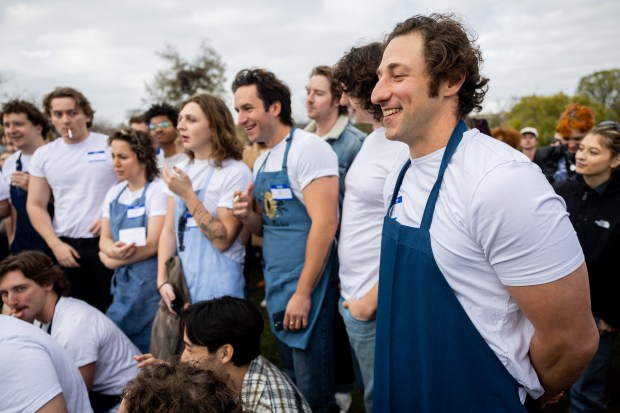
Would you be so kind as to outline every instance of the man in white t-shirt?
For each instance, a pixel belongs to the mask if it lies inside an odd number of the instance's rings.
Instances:
[[[4,104],[2,108],[2,120],[6,135],[12,140],[18,150],[7,158],[2,168],[2,173],[6,181],[10,185],[11,201],[11,213],[14,223],[14,233],[10,245],[10,252],[14,254],[27,250],[39,250],[51,255],[51,252],[44,241],[32,226],[26,210],[26,205],[29,177],[29,165],[34,151],[45,144],[45,138],[50,130],[49,122],[41,112],[31,103],[26,101],[15,99]],[[52,204],[48,204],[48,211],[52,210]]]
[[[178,133],[176,128],[179,115],[179,111],[167,103],[160,103],[152,105],[145,113],[144,117],[149,129],[151,136],[158,148],[158,166],[161,170],[165,165],[171,168],[188,159],[187,155],[183,151],[180,145],[177,144]]]
[[[0,315],[0,364],[2,371],[0,378],[0,411],[7,413],[35,412],[44,413],[85,413],[92,412],[84,382],[68,353],[46,333],[29,323],[4,315]]]
[[[112,272],[103,265],[98,257],[101,210],[106,193],[117,180],[112,168],[111,157],[106,135],[88,131],[92,125],[94,112],[85,96],[77,90],[61,86],[48,94],[43,102],[46,115],[50,117],[60,137],[52,142],[39,148],[32,157],[30,165],[30,179],[28,190],[27,211],[33,226],[45,241],[62,267],[71,284],[71,296],[81,299],[103,311],[111,302],[110,285]],[[54,200],[54,216],[52,221],[47,209],[49,201]]]
[[[254,183],[247,192],[239,191],[233,205],[233,212],[251,233],[263,236],[263,249],[266,301],[271,327],[278,339],[284,370],[295,382],[313,410],[319,412],[328,411],[334,406],[333,341],[333,325],[335,309],[332,303],[335,285],[332,269],[334,235],[338,224],[337,204],[338,200],[338,166],[336,154],[324,140],[312,134],[294,128],[291,113],[290,92],[287,86],[272,73],[262,69],[247,69],[239,72],[233,84],[235,109],[238,113],[238,122],[246,131],[251,142],[264,142],[268,150],[257,159],[254,169]]]
[[[97,309],[80,300],[62,296],[67,284],[66,280],[60,268],[52,263],[51,259],[42,252],[22,252],[6,259],[0,265],[0,294],[4,302],[11,310],[12,315],[28,322],[33,323],[49,334],[64,348],[68,351],[81,374],[88,390],[92,406],[95,411],[108,411],[119,403],[123,387],[137,374],[137,364],[133,358],[139,351],[114,323]]]
[[[364,46],[351,48],[338,62],[334,71],[334,80],[342,85],[343,91],[340,104],[347,106],[356,123],[371,124],[374,132],[367,136],[350,168],[345,181],[345,189],[338,246],[340,290],[341,298],[339,308],[346,327],[350,343],[359,366],[363,384],[365,408],[368,413],[372,411],[376,316],[382,222],[385,212],[383,197],[383,187],[389,172],[402,166],[409,156],[408,147],[404,143],[386,140],[382,123],[382,109],[370,101],[370,94],[377,81],[376,71],[383,53],[383,44],[376,42]]]
[[[462,119],[475,109],[480,109],[488,80],[480,74],[481,53],[462,24],[451,15],[415,16],[397,25],[388,37],[371,100],[382,107],[386,138],[407,143],[412,159],[389,176],[384,189],[388,213],[384,219],[381,252],[377,320],[373,410],[378,411],[420,411],[523,412],[526,393],[539,405],[553,399],[577,379],[598,347],[598,331],[591,315],[587,273],[583,254],[563,204],[538,169],[524,154],[476,130],[468,131]],[[401,383],[420,383],[403,388]]]

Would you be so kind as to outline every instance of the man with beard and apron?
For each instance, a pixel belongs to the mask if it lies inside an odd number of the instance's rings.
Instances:
[[[587,278],[583,255],[560,199],[554,194],[540,170],[521,153],[475,129],[469,131],[461,119],[482,102],[486,79],[479,74],[480,53],[459,22],[448,15],[415,16],[396,26],[388,38],[372,100],[382,107],[387,138],[408,143],[412,159],[389,175],[383,190],[387,208],[382,237],[376,335],[374,412],[524,412],[526,394],[544,404],[559,394],[576,379],[595,350],[596,328],[590,317]],[[436,62],[447,51],[451,57],[444,72],[429,73],[430,62]],[[551,255],[546,247],[550,243],[558,248]]]
[[[51,251],[43,239],[32,226],[26,210],[27,192],[29,179],[28,168],[33,154],[37,149],[45,144],[44,137],[50,132],[49,123],[42,113],[31,103],[16,99],[3,104],[2,118],[6,136],[12,140],[18,150],[5,160],[2,170],[6,182],[10,184],[10,197],[15,219],[13,240],[10,246],[10,253],[14,255],[20,252],[30,250],[40,251],[53,256]],[[48,203],[48,213],[53,217],[53,203]]]
[[[334,292],[336,276],[331,271],[335,250],[333,241],[338,221],[338,165],[337,156],[326,142],[315,135],[293,128],[290,107],[290,91],[274,74],[261,69],[250,69],[239,72],[233,84],[235,95],[235,108],[239,114],[238,122],[247,132],[251,142],[265,142],[268,149],[256,161],[254,185],[238,193],[233,208],[234,213],[252,233],[263,236],[263,252],[267,310],[271,328],[277,338],[283,369],[295,382],[314,412],[330,412],[335,408],[335,388],[333,346],[333,327],[335,312]]]

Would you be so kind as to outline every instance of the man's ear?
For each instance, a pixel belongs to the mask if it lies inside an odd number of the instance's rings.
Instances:
[[[223,344],[218,351],[220,353],[219,357],[222,364],[226,364],[230,362],[231,362],[234,353],[234,349],[232,345],[228,344]]]
[[[281,102],[279,101],[275,101],[270,105],[269,110],[269,111],[274,117],[278,117],[280,115],[281,111]]]
[[[443,96],[450,97],[456,95],[459,91],[463,84],[465,80],[465,73],[461,73],[458,78],[450,79],[444,81],[443,88]]]
[[[53,282],[46,283],[43,287],[46,292],[53,290],[54,284]]]

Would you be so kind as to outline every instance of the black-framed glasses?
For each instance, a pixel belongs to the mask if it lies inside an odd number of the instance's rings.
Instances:
[[[163,122],[155,123],[150,123],[148,127],[149,127],[149,130],[153,131],[159,127],[163,129],[168,128],[170,125],[171,127],[171,122],[167,121],[161,121]]]
[[[620,123],[615,121],[609,120],[608,121],[604,121],[598,124],[597,127],[607,127],[612,126],[614,127],[616,131],[620,132]]]

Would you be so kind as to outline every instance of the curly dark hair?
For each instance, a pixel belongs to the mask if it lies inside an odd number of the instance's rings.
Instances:
[[[462,118],[474,110],[480,112],[488,86],[489,79],[480,75],[480,65],[483,61],[482,54],[479,47],[473,43],[478,39],[452,14],[445,14],[433,13],[428,16],[416,15],[396,25],[394,29],[386,38],[386,45],[394,38],[414,33],[418,33],[422,35],[424,43],[424,54],[427,72],[430,76],[429,97],[437,97],[441,81],[457,82],[464,77],[464,82],[459,91],[458,115]]]
[[[42,126],[41,134],[45,140],[51,128],[49,121],[41,111],[36,106],[29,102],[17,99],[13,99],[3,104],[1,113],[0,114],[0,119],[9,114],[16,114],[23,113],[32,124],[36,126]]]
[[[372,115],[376,121],[381,121],[383,116],[381,107],[372,103],[371,98],[372,92],[378,80],[376,71],[380,64],[385,46],[379,42],[374,42],[367,45],[351,48],[338,62],[335,67],[334,76],[336,82],[342,85],[343,91],[353,98],[360,101],[361,107]]]
[[[223,161],[228,158],[232,158],[236,160],[241,160],[244,146],[240,139],[238,138],[234,120],[230,111],[222,99],[214,95],[207,93],[203,93],[191,97],[182,103],[182,107],[192,102],[197,104],[205,115],[208,121],[212,136],[212,156],[216,166],[221,166]],[[194,154],[190,151],[186,151],[189,157],[193,159]]]
[[[51,103],[53,99],[66,97],[71,98],[75,101],[77,108],[78,106],[89,119],[87,123],[87,128],[89,128],[93,125],[95,111],[91,107],[90,103],[83,93],[71,87],[58,87],[43,98],[43,104],[45,114],[49,117],[51,117]]]
[[[334,68],[329,66],[321,65],[313,68],[310,74],[310,77],[315,76],[323,76],[329,81],[330,85],[330,91],[332,98],[339,102],[343,91],[341,86],[339,82],[334,78]],[[339,104],[338,107],[338,114],[341,115],[347,114],[348,108]]]
[[[275,76],[275,74],[267,70],[259,68],[251,68],[249,69],[243,69],[238,72],[232,84],[232,88],[233,94],[239,87],[255,85],[257,89],[258,96],[263,103],[265,111],[269,110],[269,107],[276,101],[280,102],[281,106],[279,117],[281,122],[288,126],[294,126],[294,122],[292,118],[291,101],[291,97],[290,90],[286,84]]]
[[[6,274],[10,272],[19,270],[27,278],[32,280],[42,287],[53,282],[53,290],[60,296],[67,295],[69,290],[69,283],[62,270],[59,266],[54,264],[51,258],[47,255],[38,251],[27,251],[5,258],[0,264],[0,279],[3,279]]]
[[[150,135],[145,132],[131,129],[121,129],[111,134],[108,139],[108,145],[111,145],[113,141],[117,140],[126,142],[130,147],[131,150],[136,154],[138,162],[145,165],[145,175],[147,182],[152,182],[155,178],[159,176],[160,172],[157,166],[157,159]]]
[[[175,362],[170,364],[164,363],[145,367],[139,371],[135,378],[129,381],[123,391],[123,404],[126,412],[131,413],[183,413],[187,412],[200,413],[242,413],[242,402],[227,382],[211,371],[202,369],[193,365]]]
[[[166,116],[172,123],[175,129],[177,126],[178,118],[179,114],[179,110],[171,105],[167,103],[161,102],[152,105],[144,114],[144,119],[148,125],[152,118],[158,116]]]

